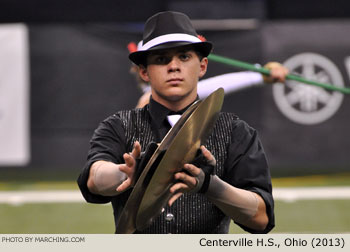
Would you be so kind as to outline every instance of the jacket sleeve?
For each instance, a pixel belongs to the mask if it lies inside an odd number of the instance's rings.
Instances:
[[[266,205],[266,212],[269,219],[269,222],[266,228],[262,233],[268,233],[275,226],[274,207],[274,202],[272,194],[272,186],[270,172],[266,156],[261,142],[258,136],[257,131],[249,126],[244,121],[238,120],[237,124],[233,132],[231,145],[229,147],[229,152],[227,161],[225,165],[227,169],[223,180],[236,187],[254,192],[260,195],[263,199]],[[239,225],[245,230],[251,233],[258,233],[256,230],[252,230],[237,223]]]
[[[124,162],[122,155],[126,152],[125,136],[124,131],[121,120],[118,116],[114,115],[101,122],[97,129],[95,130],[93,135],[90,141],[90,148],[88,154],[87,160],[77,180],[78,185],[83,196],[86,201],[92,203],[107,203],[111,201],[112,197],[98,195],[90,192],[87,186],[87,182],[89,177],[90,169],[91,165],[95,162],[101,160],[107,161],[119,164]]]

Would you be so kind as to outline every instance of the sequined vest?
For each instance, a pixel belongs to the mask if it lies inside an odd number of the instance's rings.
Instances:
[[[170,207],[166,206],[164,212],[157,218],[153,222],[149,227],[141,231],[137,231],[137,233],[209,233],[228,233],[230,221],[229,217],[225,216],[223,212],[208,200],[204,195],[197,193],[193,194],[189,193],[185,193]],[[143,149],[152,141],[154,141],[154,136],[151,129],[150,116],[148,110],[148,106],[138,109],[118,112],[116,116],[120,118],[124,128],[126,140],[127,150],[131,152],[134,141],[138,139]],[[227,151],[228,147],[231,142],[231,136],[233,121],[238,118],[233,114],[227,113],[221,113],[212,132],[205,145],[216,158],[217,165],[213,173],[220,177],[224,177],[224,166],[227,155]],[[130,193],[125,193],[112,200],[112,204],[114,209],[115,224]]]

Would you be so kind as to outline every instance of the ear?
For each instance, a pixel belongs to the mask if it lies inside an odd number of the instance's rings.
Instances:
[[[203,58],[200,62],[200,67],[199,78],[202,78],[205,74],[207,70],[208,63],[208,59],[207,57],[203,57]]]
[[[150,79],[149,78],[147,70],[147,68],[142,65],[139,65],[139,72],[138,70],[139,75],[142,79],[144,82],[148,83]]]

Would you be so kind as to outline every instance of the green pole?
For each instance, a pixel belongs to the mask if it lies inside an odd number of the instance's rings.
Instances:
[[[210,54],[207,59],[217,62],[232,66],[241,68],[252,71],[258,72],[267,75],[271,74],[269,70],[260,66],[255,65],[229,58],[213,54]],[[293,80],[307,84],[308,84],[321,87],[329,90],[336,91],[346,94],[350,94],[350,88],[340,87],[335,86],[327,83],[322,83],[305,79],[297,75],[289,74],[286,77],[286,79],[291,80]]]

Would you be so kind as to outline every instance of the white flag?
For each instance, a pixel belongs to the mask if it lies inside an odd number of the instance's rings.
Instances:
[[[29,127],[29,115],[30,111],[29,104],[29,66],[28,43],[28,36],[27,27],[23,24],[1,24],[0,27],[0,166],[15,166],[26,165],[30,159],[30,151],[29,140],[30,136]]]

